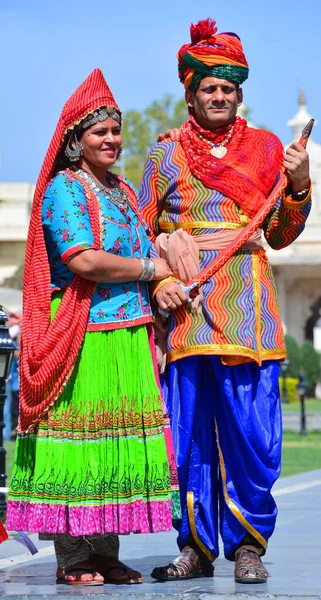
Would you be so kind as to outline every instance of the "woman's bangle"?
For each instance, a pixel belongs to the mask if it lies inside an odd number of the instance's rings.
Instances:
[[[150,287],[149,285],[151,292],[153,300],[154,299],[157,292],[165,285],[170,281],[179,282],[179,279],[174,276],[168,276],[167,278],[160,280],[158,280],[151,282]]]
[[[141,258],[140,257],[140,261],[142,266],[142,271],[140,276],[137,280],[148,282],[152,280],[154,276],[155,272],[155,265],[153,261],[149,258],[145,257]]]

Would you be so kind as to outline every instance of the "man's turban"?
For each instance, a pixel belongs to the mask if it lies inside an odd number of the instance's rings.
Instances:
[[[178,65],[179,77],[185,88],[194,91],[198,88],[200,82],[203,77],[214,77],[240,84],[248,78],[248,64],[245,57],[240,39],[235,33],[217,33],[216,22],[210,19],[199,21],[196,25],[192,24],[190,29],[191,35],[191,43],[183,45],[179,51],[178,56]]]

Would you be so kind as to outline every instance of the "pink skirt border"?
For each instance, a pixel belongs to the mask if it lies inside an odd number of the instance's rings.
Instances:
[[[31,504],[33,503],[8,500],[6,527],[8,531],[21,531],[33,533],[68,534],[74,536],[113,533],[117,534],[140,533],[153,533],[169,531],[172,526],[172,500],[163,501],[153,501],[147,504],[138,500],[126,505],[116,505],[69,507],[65,505]]]

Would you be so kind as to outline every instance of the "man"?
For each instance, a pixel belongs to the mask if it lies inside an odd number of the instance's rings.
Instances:
[[[281,416],[278,380],[280,360],[285,359],[286,353],[273,275],[260,239],[260,231],[202,286],[203,298],[201,311],[191,311],[186,303],[186,297],[173,277],[162,281],[154,290],[154,298],[160,308],[169,311],[167,350],[167,365],[164,381],[164,392],[170,416],[178,467],[183,519],[178,523],[180,555],[167,566],[154,569],[152,576],[158,580],[181,579],[213,575],[213,561],[218,555],[218,529],[222,537],[226,559],[235,561],[235,581],[243,583],[260,583],[266,581],[268,574],[261,560],[274,529],[277,512],[271,489],[280,472],[281,444]],[[262,226],[269,246],[278,249],[288,246],[301,233],[310,210],[311,190],[307,152],[296,142],[284,154],[281,142],[271,133],[247,127],[246,122],[235,115],[243,97],[240,85],[248,76],[248,67],[239,38],[233,33],[218,34],[214,22],[209,19],[191,26],[191,43],[183,46],[178,54],[180,79],[184,84],[190,120],[181,127],[179,140],[159,142],[150,152],[145,168],[140,195],[140,205],[145,219],[155,236],[161,231],[175,236],[175,230],[183,229],[192,236],[200,251],[200,268],[201,272],[257,213],[285,168],[289,185]]]

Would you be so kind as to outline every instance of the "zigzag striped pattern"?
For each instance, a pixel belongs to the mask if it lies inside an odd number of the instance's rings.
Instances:
[[[246,360],[254,360],[260,364],[263,360],[284,358],[286,354],[282,324],[279,314],[277,294],[272,272],[264,250],[256,251],[240,250],[202,286],[204,297],[202,314],[190,314],[184,306],[169,315],[168,360],[172,361],[188,355],[201,354],[215,354],[224,355],[236,363]],[[169,232],[181,226],[192,235],[203,234],[224,228],[235,229],[243,227],[247,219],[236,203],[216,190],[209,189],[190,172],[182,146],[179,142],[160,142],[153,147],[147,160],[140,193],[140,208],[154,238],[161,231]],[[310,199],[304,203],[295,203],[286,197],[282,203],[280,198],[273,212],[267,219],[264,225],[266,239],[273,248],[283,248],[292,242],[301,232],[310,209]],[[218,255],[218,251],[202,251],[200,265],[202,270]]]

